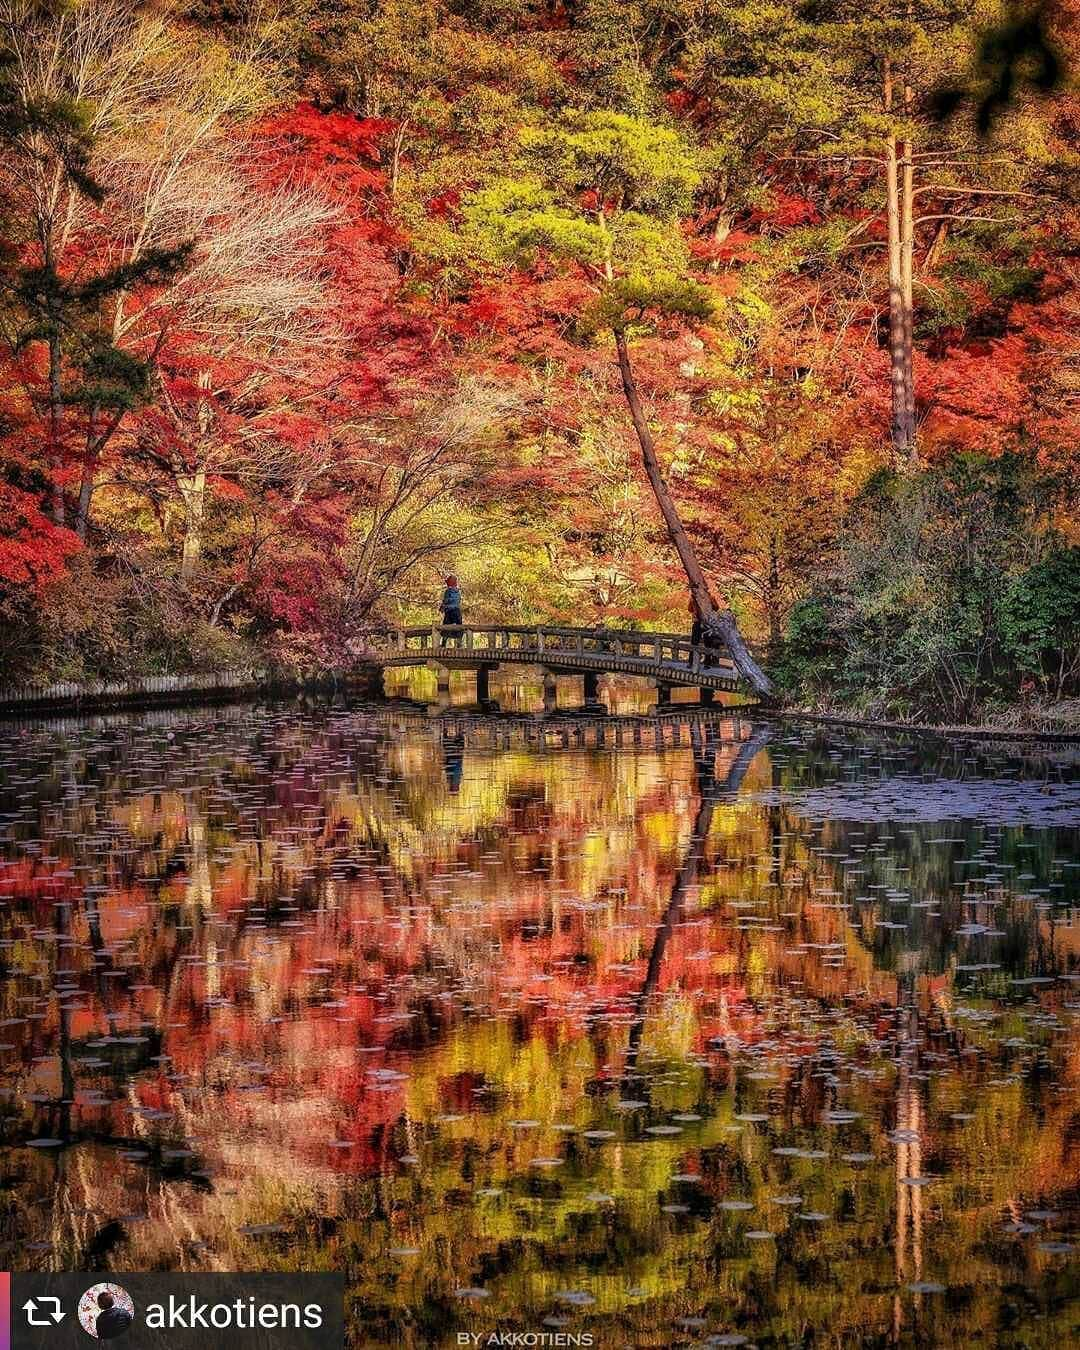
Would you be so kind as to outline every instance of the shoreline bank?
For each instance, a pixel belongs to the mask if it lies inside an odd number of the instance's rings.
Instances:
[[[315,694],[374,693],[377,698],[386,696],[373,689],[371,674],[362,670],[346,674],[303,678],[265,669],[252,668],[208,673],[146,677],[134,680],[84,683],[66,682],[17,690],[0,688],[0,718],[63,711],[77,717],[81,712],[121,711],[158,707],[208,704],[222,701]],[[769,720],[803,722],[854,729],[951,739],[963,738],[1030,743],[1045,742],[1080,744],[1080,730],[1058,729],[1033,726],[1007,728],[1002,726],[931,724],[857,717],[838,712],[824,713],[795,708],[764,708],[744,704],[747,714]],[[697,704],[675,705],[697,708]]]
[[[799,709],[769,709],[760,715],[788,721],[799,721],[867,730],[873,730],[950,739],[958,738],[1032,742],[1049,741],[1080,744],[1080,730],[1061,730],[1033,727],[1005,728],[991,724],[975,725],[959,725],[918,723],[881,719],[858,718],[840,713],[817,713]]]

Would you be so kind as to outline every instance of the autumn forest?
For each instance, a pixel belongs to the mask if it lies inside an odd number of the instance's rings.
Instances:
[[[1028,10],[982,0],[183,0],[0,0],[0,685],[266,665],[305,676],[347,667],[356,634],[375,625],[432,622],[446,572],[460,576],[468,620],[690,631],[692,613],[741,635],[782,699],[803,707],[922,720],[1080,725],[1080,519],[1076,494],[1080,377],[1077,46],[1074,0]]]

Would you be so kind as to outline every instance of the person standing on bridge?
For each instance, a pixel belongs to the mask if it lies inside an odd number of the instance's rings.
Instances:
[[[439,606],[442,616],[442,622],[444,626],[461,626],[463,622],[461,605],[462,605],[461,593],[456,575],[450,574],[445,577],[445,588]]]
[[[719,645],[714,634],[705,631],[701,616],[695,603],[691,601],[689,607],[689,611],[692,617],[691,635],[690,640],[693,645],[702,645],[709,651],[719,651]]]
[[[443,624],[447,626],[462,626],[462,602],[458,579],[455,575],[451,574],[445,577],[445,587],[439,607],[443,617]]]

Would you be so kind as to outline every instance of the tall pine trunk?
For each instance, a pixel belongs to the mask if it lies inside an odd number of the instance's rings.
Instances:
[[[913,335],[911,266],[912,262],[913,209],[912,204],[913,181],[910,146],[906,144],[902,171],[896,134],[890,130],[885,146],[886,205],[889,289],[888,330],[891,395],[891,441],[895,458],[902,463],[911,462],[915,452],[915,419],[911,348]],[[885,62],[884,101],[886,114],[893,111],[893,80],[890,63]]]
[[[185,512],[184,533],[180,574],[181,580],[188,583],[194,577],[202,553],[202,537],[205,500],[206,472],[200,465],[189,475],[178,477],[177,484]]]
[[[190,582],[197,571],[202,551],[209,442],[213,426],[213,412],[210,400],[210,376],[208,371],[202,369],[197,377],[200,394],[197,413],[197,458],[189,473],[177,476],[177,485],[185,511],[185,525],[180,574],[181,581]]]
[[[66,524],[66,509],[64,489],[62,480],[63,466],[63,450],[62,446],[64,413],[62,381],[62,351],[61,324],[56,297],[52,296],[49,302],[49,323],[48,340],[49,362],[49,397],[50,445],[48,457],[50,478],[51,512],[54,523],[60,527]],[[55,284],[55,278],[50,278],[50,284]]]
[[[646,473],[663,517],[670,540],[678,555],[686,575],[694,607],[706,632],[719,638],[725,645],[740,673],[761,698],[768,699],[774,695],[774,685],[749,652],[732,611],[717,608],[689,537],[662,473],[654,442],[635,381],[624,332],[616,330],[614,335],[623,388],[641,450]]]
[[[905,408],[906,422],[911,430],[912,456],[917,459],[916,433],[917,429],[913,364],[913,303],[914,227],[914,144],[908,133],[901,144],[901,296],[904,324],[905,392]],[[905,119],[910,120],[913,112],[914,92],[909,75],[906,71],[904,79],[903,104]],[[911,19],[911,3],[907,8],[908,19]]]

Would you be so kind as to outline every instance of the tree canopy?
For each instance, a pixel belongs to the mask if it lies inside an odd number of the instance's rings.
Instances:
[[[431,618],[442,572],[459,572],[472,618],[688,628],[688,601],[798,697],[923,716],[932,707],[967,716],[988,703],[1076,693],[1077,636],[1060,603],[1076,589],[1076,95],[1062,74],[1076,65],[1067,4],[1022,17],[992,0],[909,3],[558,0],[291,0],[273,13],[242,1],[0,0],[0,673],[6,682],[211,667],[258,657],[306,671],[339,667],[363,624]],[[887,668],[866,663],[886,633],[924,633]],[[972,539],[953,537],[954,510]]]

